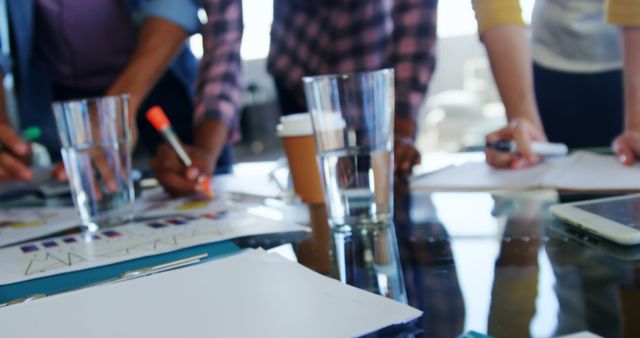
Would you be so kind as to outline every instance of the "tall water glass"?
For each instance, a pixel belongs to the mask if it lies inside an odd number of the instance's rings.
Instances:
[[[83,223],[90,230],[129,222],[133,216],[134,191],[131,170],[131,132],[128,108],[128,95],[118,95],[58,102],[53,103],[55,118],[62,147],[61,151],[75,206],[78,210]]]
[[[335,228],[372,224],[390,224],[392,217],[393,142],[394,108],[394,74],[391,68],[368,72],[307,77],[303,78],[307,103],[312,119],[317,149],[323,180],[323,186],[328,212],[330,225]]]

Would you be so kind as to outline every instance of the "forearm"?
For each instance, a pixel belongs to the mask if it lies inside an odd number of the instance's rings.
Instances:
[[[414,140],[416,135],[416,128],[417,128],[415,119],[406,117],[396,117],[394,123],[394,131],[395,139],[401,141],[404,139],[409,139]]]
[[[229,129],[225,123],[219,120],[207,119],[201,121],[196,128],[195,141],[194,146],[208,153],[214,162],[218,159],[223,148],[227,143],[229,136]]]
[[[108,91],[107,95],[125,93],[130,93],[130,108],[135,111],[156,83],[160,77],[166,70],[177,54],[181,50],[188,35],[187,31],[180,26],[167,20],[158,18],[148,18],[143,23],[140,30],[135,50],[128,64]]]
[[[625,126],[627,130],[640,130],[640,27],[626,27],[621,29],[624,49],[624,75],[625,103],[626,115]]]
[[[482,36],[491,64],[492,71],[499,91],[507,112],[507,116],[510,121],[514,119],[526,119],[542,131],[542,127],[534,94],[533,84],[532,65],[530,47],[526,34],[526,28],[518,25],[504,25],[491,28],[485,31]]]

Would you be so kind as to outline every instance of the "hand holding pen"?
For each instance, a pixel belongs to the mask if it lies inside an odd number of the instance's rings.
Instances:
[[[147,118],[151,123],[164,137],[168,144],[164,144],[159,147],[156,153],[155,158],[151,161],[151,165],[158,180],[168,193],[174,196],[179,196],[193,194],[201,194],[210,198],[214,196],[211,188],[209,176],[213,171],[214,164],[211,156],[204,151],[197,148],[182,145],[178,139],[168,119],[160,107],[156,106],[150,109],[147,113]]]
[[[517,169],[534,165],[540,162],[544,156],[555,155],[562,155],[566,154],[567,150],[566,146],[559,144],[551,144],[546,142],[546,137],[541,129],[524,119],[514,119],[508,126],[486,136],[486,145],[485,150],[487,163],[495,167]]]
[[[0,182],[15,180],[29,181],[33,178],[33,174],[28,166],[31,164],[32,152],[29,142],[34,141],[40,137],[41,132],[39,128],[35,127],[27,128],[18,136],[10,126],[5,124],[0,124]]]

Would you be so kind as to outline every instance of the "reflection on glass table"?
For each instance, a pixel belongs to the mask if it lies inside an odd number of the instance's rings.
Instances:
[[[280,218],[308,220],[312,231],[308,234],[297,233],[259,236],[237,239],[236,243],[242,246],[271,248],[286,244],[291,247],[298,262],[324,275],[340,278],[340,268],[344,271],[345,281],[355,284],[365,280],[364,288],[379,293],[391,292],[392,298],[404,292],[408,304],[425,312],[412,327],[395,327],[376,335],[399,337],[455,337],[471,330],[497,337],[552,337],[585,331],[606,337],[640,337],[640,269],[640,247],[624,250],[596,238],[589,238],[570,232],[549,213],[549,206],[567,198],[550,189],[514,193],[422,192],[409,190],[407,182],[397,178],[394,184],[394,226],[382,232],[372,232],[356,240],[360,256],[343,254],[355,250],[354,241],[336,241],[328,226],[325,205],[296,205],[308,218],[294,216],[292,212],[281,213]],[[393,244],[397,244],[397,253],[393,252]],[[582,198],[572,194],[571,200]],[[345,248],[340,259],[340,247]],[[381,254],[379,248],[389,249]],[[391,271],[385,275],[378,272]]]
[[[640,302],[638,261],[640,248],[633,248],[620,254],[608,245],[586,245],[570,234],[557,231],[558,222],[548,211],[549,206],[558,202],[560,196],[552,189],[513,193],[443,193],[411,192],[403,180],[395,180],[394,224],[402,275],[408,303],[424,311],[410,336],[423,337],[454,337],[472,330],[498,337],[552,337],[586,331],[606,337],[638,337],[640,323],[636,320]],[[321,206],[310,206],[313,233],[293,245],[299,262],[325,275],[333,275],[336,257],[335,247]],[[358,267],[357,262],[350,262],[345,269]]]

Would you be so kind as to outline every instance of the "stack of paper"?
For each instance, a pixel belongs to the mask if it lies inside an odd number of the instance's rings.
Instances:
[[[412,179],[411,186],[413,190],[451,191],[485,191],[508,190],[520,190],[542,188],[549,188],[563,190],[588,191],[635,191],[640,190],[640,164],[629,167],[620,164],[614,156],[579,152],[568,157],[544,162],[533,167],[515,170],[492,168],[484,162],[473,162],[451,167]]]
[[[89,288],[34,301],[0,308],[0,325],[3,337],[109,337],[249,337],[349,337],[363,335],[391,325],[408,322],[421,315],[421,311],[375,294],[348,286],[337,281],[323,276],[274,254],[268,254],[261,251],[250,251],[245,253],[193,266],[119,283]]]

